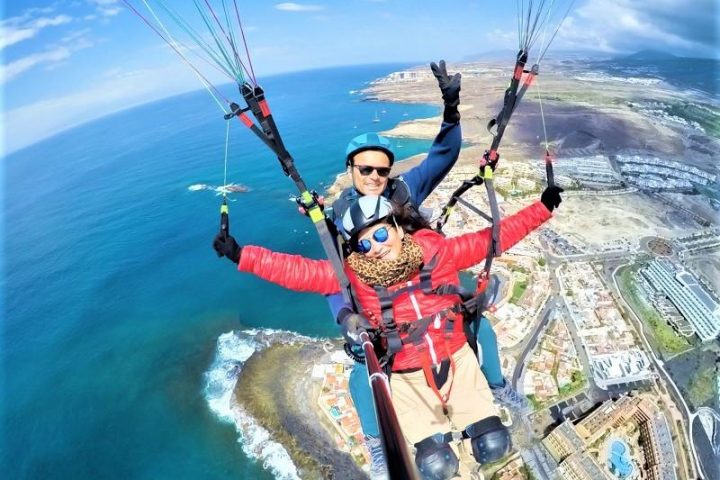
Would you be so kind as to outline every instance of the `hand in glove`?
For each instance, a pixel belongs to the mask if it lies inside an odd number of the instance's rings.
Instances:
[[[236,264],[239,262],[242,249],[231,235],[226,235],[223,233],[219,233],[215,238],[213,242],[213,247],[219,258],[220,257],[226,257]]]
[[[298,212],[303,215],[308,216],[309,216],[309,212],[302,204],[299,197],[296,198],[296,202],[298,205]],[[321,210],[324,210],[324,196],[318,195],[316,198],[319,206]]]
[[[457,123],[460,119],[460,115],[457,108],[459,104],[459,95],[461,88],[461,74],[457,73],[450,77],[447,72],[445,61],[441,60],[438,64],[431,62],[431,69],[438,82],[445,105],[443,117],[445,122],[452,123]]]
[[[560,194],[565,190],[561,188],[556,186],[550,186],[545,189],[541,195],[540,201],[544,204],[547,209],[551,212],[559,206],[562,201]]]
[[[360,344],[360,334],[373,327],[365,317],[346,308],[343,308],[338,315],[338,322],[340,325],[344,337],[350,344]]]

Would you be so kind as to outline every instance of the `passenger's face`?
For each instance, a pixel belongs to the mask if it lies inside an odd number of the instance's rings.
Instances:
[[[390,163],[390,159],[384,152],[375,150],[365,150],[355,155],[351,163],[350,172],[354,187],[363,195],[381,195],[387,187],[388,179],[388,175],[383,176],[379,174],[376,168],[382,168],[381,173],[389,173]]]
[[[369,247],[369,251],[363,254],[368,258],[386,260],[394,260],[398,258],[401,252],[402,244],[402,239],[404,235],[402,228],[384,222],[373,225],[363,230],[358,237],[358,244],[363,243]]]

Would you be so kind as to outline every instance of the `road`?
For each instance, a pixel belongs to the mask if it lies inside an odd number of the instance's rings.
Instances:
[[[546,303],[541,315],[541,320],[536,326],[518,360],[511,381],[513,388],[518,389],[518,382],[523,370],[525,366],[526,359],[532,352],[535,349],[537,341],[540,335],[546,328],[553,313],[556,302],[552,297]]]

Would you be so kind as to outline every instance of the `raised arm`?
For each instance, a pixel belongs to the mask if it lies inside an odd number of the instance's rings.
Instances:
[[[401,177],[407,184],[410,190],[412,203],[419,206],[444,178],[457,161],[460,152],[462,136],[460,124],[443,122],[440,131],[436,137],[426,158],[420,164],[406,172]]]
[[[462,138],[460,124],[460,115],[458,111],[459,95],[461,88],[461,75],[457,73],[451,76],[447,74],[445,62],[441,60],[439,64],[431,63],[432,71],[438,82],[444,103],[443,121],[440,131],[436,137],[426,159],[419,165],[402,175],[402,179],[407,183],[411,193],[411,200],[414,205],[419,206],[444,178],[458,159]]]
[[[501,220],[500,227],[500,247],[503,252],[509,249],[546,221],[552,216],[550,211],[540,200],[513,215]],[[459,269],[468,268],[483,261],[486,257],[489,244],[491,240],[491,228],[488,227],[480,231],[469,233],[445,240],[446,244]]]
[[[340,292],[340,287],[330,262],[326,260],[313,260],[300,256],[274,252],[264,248],[255,246],[244,246],[238,264],[238,270],[253,274],[263,279],[295,291],[316,293],[326,295]]]

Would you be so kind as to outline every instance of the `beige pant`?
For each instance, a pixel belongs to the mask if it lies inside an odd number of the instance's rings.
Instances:
[[[433,391],[427,384],[423,371],[391,375],[392,401],[397,414],[400,426],[407,441],[411,446],[433,434],[464,430],[467,426],[484,418],[498,414],[487,382],[481,371],[474,353],[468,345],[465,345],[453,355],[456,368],[451,392],[447,403],[448,415],[444,415],[441,403]],[[464,463],[474,463],[470,441],[465,439],[463,446],[464,453],[460,453],[457,444],[451,443],[452,448],[461,460],[460,474],[462,478],[470,478],[468,468]],[[452,377],[451,372],[447,381],[440,390],[441,394],[447,393]]]

